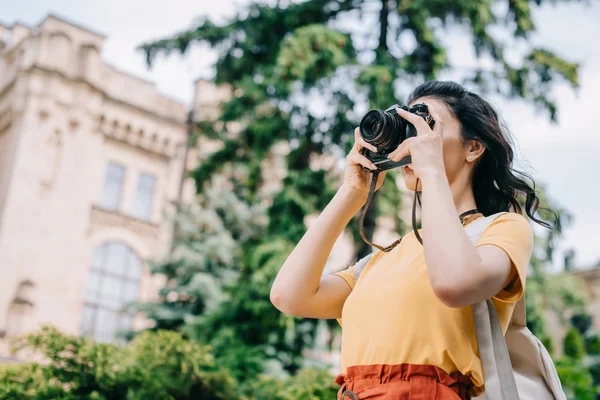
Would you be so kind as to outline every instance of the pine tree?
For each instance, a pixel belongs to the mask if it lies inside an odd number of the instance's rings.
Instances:
[[[226,287],[236,280],[241,272],[238,267],[243,257],[244,244],[255,243],[266,225],[265,211],[259,207],[250,207],[233,193],[211,188],[200,195],[190,204],[176,214],[174,223],[177,229],[170,254],[164,259],[154,263],[151,267],[151,272],[166,277],[166,284],[160,289],[158,301],[139,304],[138,308],[156,323],[153,329],[176,329],[200,316],[215,310],[222,301],[226,300]]]
[[[358,123],[364,106],[383,108],[402,100],[416,81],[431,79],[453,70],[441,37],[448,30],[459,25],[469,30],[476,56],[491,62],[492,67],[477,67],[460,73],[464,82],[483,91],[495,91],[507,97],[522,98],[547,111],[551,119],[556,120],[556,105],[551,96],[551,89],[556,82],[565,81],[576,87],[578,83],[578,65],[565,60],[548,49],[534,45],[530,39],[535,30],[531,10],[546,1],[520,0],[510,1],[503,15],[499,15],[495,2],[409,0],[371,2],[352,0],[309,0],[301,2],[252,3],[227,22],[219,25],[204,18],[194,27],[173,36],[141,45],[150,65],[158,55],[167,55],[174,51],[185,53],[195,42],[208,44],[220,54],[215,66],[215,83],[232,85],[234,96],[224,104],[220,120],[243,122],[242,132],[233,138],[224,131],[226,124],[205,126],[203,132],[223,140],[223,148],[195,171],[194,176],[200,190],[209,177],[226,163],[242,163],[251,168],[244,182],[253,194],[262,182],[260,164],[274,144],[284,141],[292,145],[287,159],[288,179],[284,190],[295,190],[295,182],[313,182],[299,197],[283,196],[280,200],[291,203],[277,208],[284,214],[270,215],[277,218],[293,218],[290,222],[303,226],[303,214],[313,211],[327,199],[321,189],[330,185],[326,171],[308,169],[310,158],[324,154],[345,154],[353,143],[353,129]],[[516,62],[507,56],[516,43],[525,49]],[[501,27],[512,40],[498,40],[490,32]],[[372,236],[376,214],[371,214],[365,225],[367,235]],[[360,256],[370,251],[368,246],[358,241]],[[299,228],[287,226],[279,233],[302,232]],[[367,34],[360,28],[363,24],[371,27]],[[379,7],[379,18],[371,17]],[[406,41],[413,39],[414,45],[405,46]],[[377,32],[377,40],[371,37],[371,32]]]

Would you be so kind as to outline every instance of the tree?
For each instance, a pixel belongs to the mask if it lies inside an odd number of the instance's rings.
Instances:
[[[553,263],[558,242],[564,231],[572,222],[572,215],[553,199],[548,199],[544,185],[536,188],[540,200],[539,218],[553,226],[551,230],[534,231],[534,251],[530,263],[531,272],[527,278],[527,290],[526,303],[527,325],[534,334],[540,338],[552,355],[553,347],[547,327],[545,312],[551,311],[556,314],[563,325],[568,326],[570,314],[583,315],[589,298],[584,282],[565,271],[559,274],[548,274],[547,267]]]
[[[571,328],[567,333],[564,340],[564,352],[567,357],[569,357],[575,361],[581,361],[585,354],[585,347],[583,338],[580,332],[575,328]]]
[[[266,224],[265,210],[258,206],[250,207],[247,203],[240,201],[234,192],[208,189],[192,203],[179,210],[175,217],[176,232],[171,251],[165,259],[151,265],[151,272],[166,277],[166,284],[160,289],[158,301],[137,305],[139,309],[155,322],[154,329],[176,329],[188,322],[215,309],[226,297],[225,288],[234,281],[240,273],[239,266],[243,257],[242,250],[245,244],[251,246],[256,243]]]
[[[285,254],[289,253],[291,242],[281,238],[272,237],[269,241],[261,240],[270,227],[264,208],[259,204],[252,206],[240,200],[232,183],[220,178],[212,187],[206,190],[191,204],[176,215],[177,229],[172,251],[165,259],[153,264],[152,272],[166,277],[166,283],[159,293],[159,301],[139,304],[138,309],[155,322],[154,330],[167,329],[179,330],[189,337],[211,347],[221,366],[226,367],[240,383],[263,372],[267,360],[277,360],[287,371],[294,372],[300,368],[303,358],[301,353],[307,336],[313,336],[315,327],[314,322],[297,322],[272,307],[269,297],[271,279],[285,260]],[[225,187],[224,191],[214,187]]]
[[[577,327],[571,327],[567,332],[564,339],[564,356],[556,363],[557,369],[563,388],[569,399],[588,399],[593,400],[600,392],[598,384],[598,373],[600,365],[594,358],[586,354],[586,350],[582,334]]]
[[[220,142],[221,148],[204,160],[192,174],[199,193],[204,192],[214,176],[225,175],[231,180],[239,199],[249,205],[265,204],[269,221],[257,242],[241,244],[240,276],[227,290],[231,301],[222,303],[215,312],[196,320],[194,331],[200,337],[217,328],[225,350],[230,342],[237,339],[241,353],[245,346],[265,346],[268,355],[277,358],[292,374],[300,367],[302,349],[311,344],[314,324],[287,319],[277,314],[267,301],[270,283],[289,252],[305,231],[305,217],[321,210],[330,199],[339,180],[339,170],[320,167],[316,161],[346,155],[353,142],[353,130],[368,107],[384,108],[403,99],[416,83],[457,71],[464,83],[485,92],[496,92],[505,97],[523,99],[546,111],[550,119],[555,120],[557,115],[551,89],[557,82],[566,81],[574,87],[578,86],[578,66],[545,48],[534,46],[530,38],[535,29],[531,15],[532,9],[548,0],[510,0],[505,7],[495,7],[497,2],[401,0],[360,1],[356,0],[308,0],[301,2],[253,3],[241,9],[235,17],[220,25],[204,18],[191,28],[169,37],[141,45],[150,66],[157,57],[175,52],[184,53],[195,43],[207,44],[218,53],[213,82],[232,86],[232,97],[222,104],[219,117],[213,121],[200,121],[198,128],[202,135]],[[446,31],[457,28],[468,31],[476,56],[491,66],[457,70],[450,64],[442,37]],[[285,177],[280,191],[270,198],[261,191],[272,172],[264,169],[264,164],[282,143],[288,147],[285,157]],[[397,223],[401,197],[391,172],[384,189],[378,196],[381,207],[394,212]],[[372,237],[377,213],[371,211],[365,223],[365,232]],[[360,257],[372,249],[357,238],[357,252]],[[501,28],[511,40],[502,40],[491,32]],[[553,248],[556,235],[545,237],[544,246]],[[232,132],[228,127],[235,122],[241,128]],[[517,54],[508,50],[518,48],[525,49]]]
[[[314,156],[347,152],[352,144],[352,133],[360,118],[359,110],[366,105],[383,108],[406,96],[407,83],[430,79],[452,70],[441,37],[445,31],[458,26],[468,29],[477,56],[492,62],[493,68],[474,68],[462,73],[464,82],[485,91],[495,91],[507,97],[523,98],[546,110],[552,120],[556,119],[556,108],[550,90],[556,81],[565,80],[574,86],[578,86],[578,65],[567,61],[547,49],[533,45],[529,38],[535,30],[530,7],[540,5],[543,1],[521,0],[509,1],[505,15],[498,15],[493,9],[494,2],[481,3],[464,0],[450,3],[439,1],[405,1],[310,0],[301,2],[254,3],[243,9],[231,20],[220,26],[204,18],[194,27],[173,36],[141,45],[150,65],[158,55],[167,55],[174,51],[185,53],[194,43],[206,43],[218,52],[219,58],[215,66],[215,83],[232,85],[234,97],[224,104],[220,120],[243,122],[243,130],[233,139],[224,131],[226,124],[205,126],[203,133],[222,139],[224,147],[193,173],[200,190],[211,175],[227,163],[242,163],[250,168],[244,180],[253,194],[262,182],[260,164],[274,144],[283,141],[291,143],[291,150],[287,158],[288,178],[284,191],[297,189],[296,182],[309,180],[315,184],[299,198],[284,196],[280,200],[290,203],[273,209],[275,219],[283,217],[302,227],[304,213],[311,212],[327,198],[321,191],[329,182],[325,180],[326,171],[309,169],[309,160]],[[527,48],[517,62],[509,61],[508,50],[515,41]],[[490,31],[500,25],[513,40],[506,42],[494,37]],[[368,35],[361,34],[359,30],[342,26],[372,25]],[[365,227],[368,236],[372,234],[375,222],[373,214]],[[293,240],[303,229],[288,227]],[[367,18],[378,4],[380,10],[378,18]],[[369,252],[369,247],[360,243],[359,255]],[[405,39],[412,37],[416,44],[404,47]],[[369,33],[378,30],[378,40],[371,40]],[[354,24],[342,23],[352,19]]]

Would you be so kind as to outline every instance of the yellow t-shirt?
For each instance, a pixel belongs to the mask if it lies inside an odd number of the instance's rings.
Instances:
[[[368,262],[355,283],[353,266],[336,274],[345,280],[353,290],[345,302],[342,314],[342,370],[346,373],[347,367],[357,365],[388,364],[426,364],[436,366],[449,373],[459,371],[464,375],[469,376],[476,387],[482,387],[484,382],[481,363],[479,358],[474,324],[471,307],[451,308],[443,304],[434,293],[429,282],[422,246],[412,232],[404,236],[399,245],[388,253],[378,251]],[[507,213],[496,218],[485,230],[476,246],[494,245],[504,250],[513,262],[511,283],[492,299],[497,311],[502,328],[506,332],[515,304],[523,295],[527,268],[533,250],[533,238],[532,231],[526,219],[518,213]]]

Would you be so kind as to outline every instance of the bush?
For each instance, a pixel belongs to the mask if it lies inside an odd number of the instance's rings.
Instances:
[[[571,325],[579,331],[584,337],[588,331],[592,327],[593,323],[592,320],[592,316],[586,313],[579,313],[571,316]]]
[[[593,378],[588,369],[580,363],[568,358],[566,358],[556,362],[556,367],[564,391],[568,399],[585,400],[595,400],[597,392],[593,385]]]
[[[593,334],[585,339],[585,344],[586,352],[591,355],[600,355],[600,336],[597,334]]]
[[[222,368],[222,360],[214,360],[209,348],[185,339],[181,334],[171,331],[143,332],[124,347],[96,343],[84,337],[73,337],[62,334],[52,327],[46,326],[39,331],[19,339],[14,350],[24,349],[36,351],[45,357],[44,362],[0,366],[0,399],[5,400],[165,400],[189,400],[193,399],[218,400],[328,400],[336,397],[338,386],[334,382],[334,377],[325,370],[314,368],[300,370],[295,376],[280,378],[258,375],[247,376],[243,381],[236,381],[228,370]]]
[[[600,386],[600,363],[596,363],[591,365],[590,364],[589,371],[592,377],[594,385],[598,386],[599,384]]]
[[[217,368],[208,348],[186,340],[179,333],[164,331],[142,333],[126,346],[121,348],[108,344],[99,344],[83,337],[73,337],[62,334],[52,327],[45,326],[38,332],[25,336],[16,343],[15,350],[28,349],[43,353],[47,362],[5,366],[0,369],[0,398],[7,400],[22,400],[26,399],[47,400],[138,400],[146,399],[167,400],[205,399],[210,400],[231,400],[236,398],[233,390],[234,382],[227,371]]]
[[[326,400],[335,399],[337,391],[339,387],[334,381],[334,377],[326,370],[315,368],[308,368],[299,371],[296,375],[287,378],[281,379],[265,376],[261,376],[257,379],[251,382],[244,389],[243,400],[295,400],[299,399],[306,400]]]
[[[585,346],[583,338],[580,333],[576,328],[571,328],[567,333],[564,340],[564,351],[565,355],[575,361],[581,361],[585,355]]]

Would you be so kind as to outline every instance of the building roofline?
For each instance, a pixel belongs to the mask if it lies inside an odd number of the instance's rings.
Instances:
[[[139,76],[131,72],[129,72],[114,65],[105,61],[103,61],[104,64],[115,71],[116,72],[127,76],[151,85],[156,88],[156,82]]]
[[[79,29],[97,36],[103,39],[107,37],[106,34],[101,33],[93,29],[89,28],[84,25],[74,22],[71,20],[55,13],[49,13],[36,25],[38,26],[42,25],[45,21],[52,18],[72,26]]]
[[[3,24],[0,20],[0,25],[2,25],[6,27],[7,28],[12,29],[16,26],[20,26],[25,28],[29,30],[31,30],[31,26],[19,20],[16,20],[16,21],[9,25],[7,25]]]
[[[179,126],[185,126],[186,122],[185,119],[180,120],[175,117],[172,117],[136,104],[129,103],[121,99],[114,97],[101,88],[83,78],[78,78],[74,79],[66,77],[62,72],[55,70],[42,67],[34,64],[34,65],[24,70],[25,73],[29,73],[33,71],[38,71],[45,73],[54,74],[62,78],[76,82],[85,84],[103,96],[106,100],[120,104],[129,107],[142,113],[156,118],[164,122],[167,122]],[[0,97],[16,83],[16,78],[2,87],[0,87]],[[185,104],[175,99],[171,98],[180,104],[187,108]],[[158,93],[160,96],[169,97],[159,92]]]
[[[129,72],[114,65],[105,61],[103,61],[104,64],[116,72],[127,76],[140,81],[151,85],[156,91],[160,96],[183,105],[187,108],[189,108],[188,104],[184,101],[174,96],[165,93],[158,89],[157,82],[152,80],[141,77],[135,73]]]

